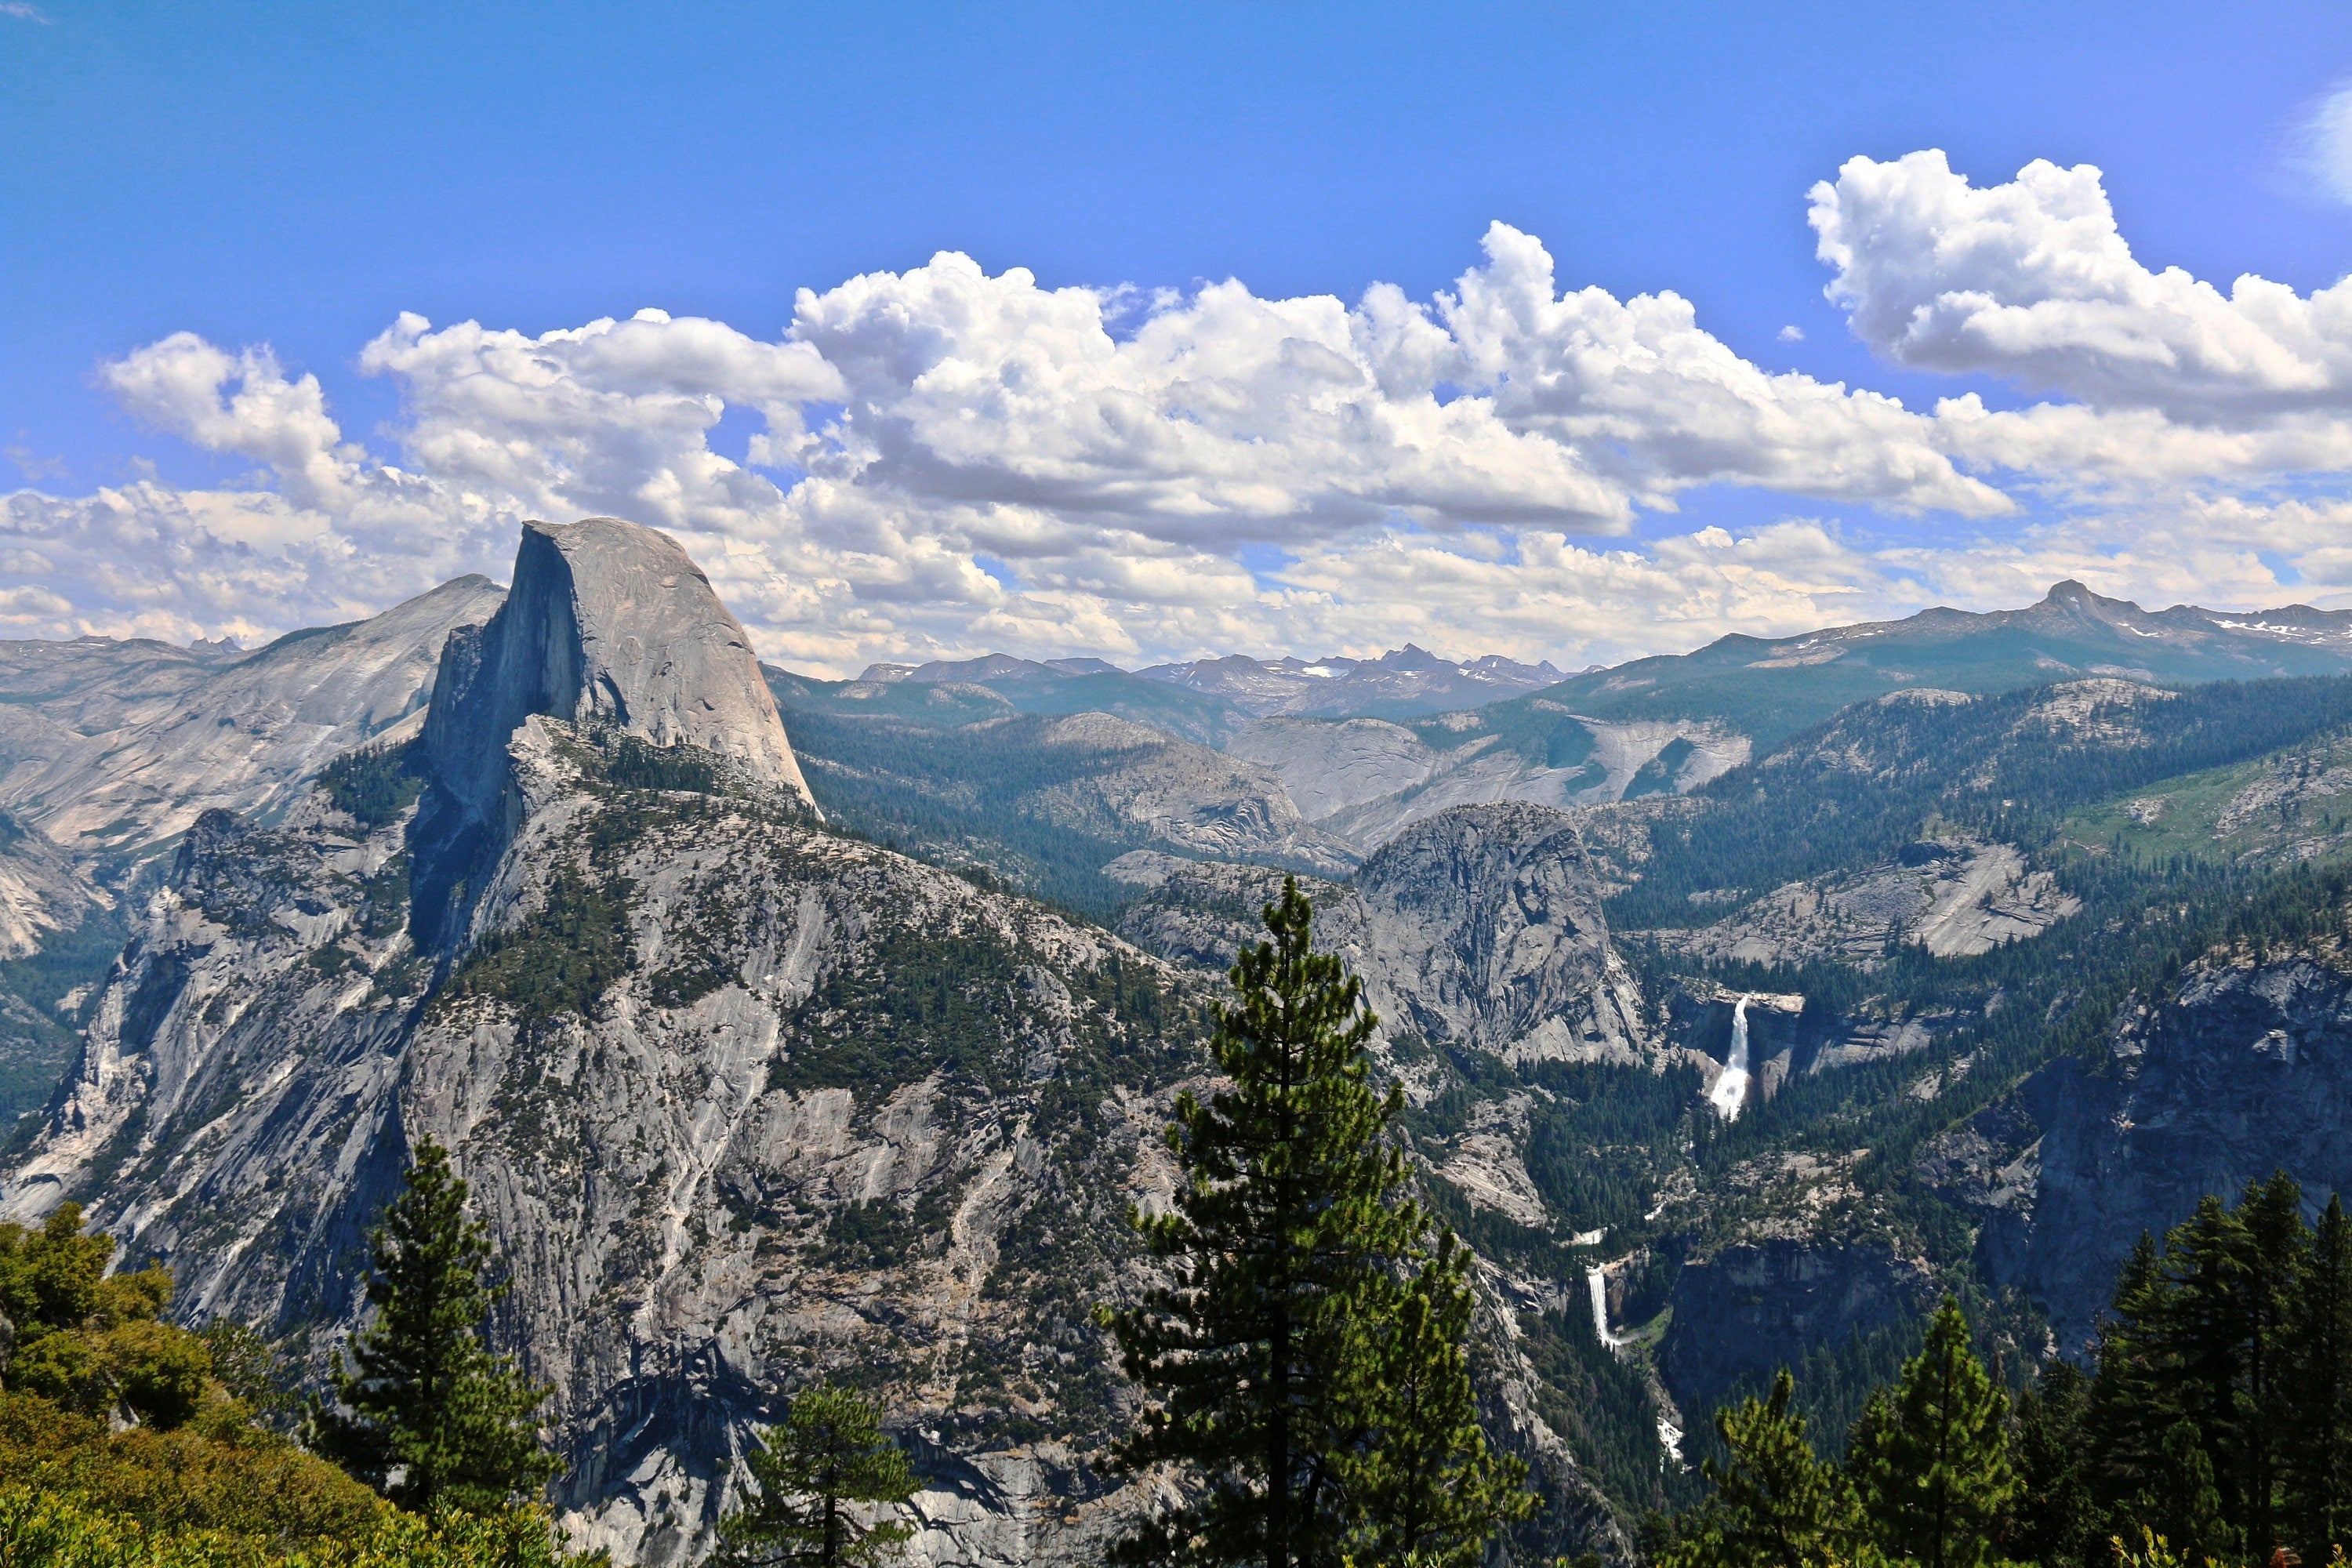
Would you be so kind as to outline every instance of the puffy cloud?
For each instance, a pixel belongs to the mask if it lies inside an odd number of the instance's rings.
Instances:
[[[2352,399],[2352,279],[2306,296],[2248,273],[2226,293],[2175,267],[2155,273],[2139,263],[2120,234],[2097,167],[2032,162],[2011,182],[1978,190],[1932,149],[1885,163],[1856,156],[1811,193],[1819,258],[1836,271],[1827,292],[1872,349],[1898,363],[1932,371],[1991,373],[2107,407],[2151,408],[2183,423],[2244,428],[2286,414],[2342,411]]]
[[[1231,280],[1150,313],[1124,342],[1112,333],[1107,296],[1086,289],[1043,289],[1021,268],[991,279],[965,256],[944,254],[906,274],[872,274],[798,300],[793,334],[844,374],[847,405],[836,424],[782,456],[933,505],[1025,507],[1110,521],[1155,538],[1194,543],[1318,537],[1404,515],[1424,523],[1545,523],[1607,532],[1625,527],[1638,500],[1660,506],[1676,490],[1718,481],[1979,514],[2009,510],[2000,493],[1959,474],[1935,445],[1933,424],[1879,396],[1758,370],[1696,326],[1691,305],[1670,293],[1621,302],[1597,289],[1557,296],[1551,258],[1534,238],[1498,223],[1485,237],[1486,260],[1429,306],[1378,286],[1352,310],[1334,297],[1264,300]]]
[[[1137,662],[1222,649],[1372,651],[1402,642],[1580,663],[1683,648],[1732,629],[1767,636],[1947,603],[2014,605],[2065,574],[2128,595],[2275,601],[2282,558],[2321,591],[2352,584],[2340,505],[2220,482],[2352,468],[2352,426],[2332,405],[2334,291],[2304,300],[2245,279],[2231,296],[2131,261],[2094,171],[2031,166],[2014,184],[1976,192],[1930,153],[1885,164],[1856,159],[1813,195],[1822,253],[1858,333],[1900,363],[2033,379],[2079,400],[2000,410],[1964,394],[1923,415],[1885,395],[1758,367],[1703,329],[1687,300],[1562,288],[1540,242],[1498,223],[1454,286],[1422,301],[1381,284],[1359,298],[1261,299],[1234,280],[1181,295],[1045,288],[1018,268],[992,277],[960,254],[798,294],[792,328],[775,342],[656,310],[537,335],[401,315],[357,360],[402,393],[389,460],[344,439],[315,376],[289,374],[265,347],[231,352],[181,332],[104,367],[123,406],[156,429],[258,466],[250,485],[186,491],[151,481],[74,498],[18,491],[0,514],[1,633],[252,636],[363,614],[463,571],[502,572],[521,518],[614,513],[677,532],[773,659],[835,673],[885,657],[1091,651]],[[1638,544],[1600,542],[1713,485],[1780,491],[1797,514],[1843,504],[1870,521],[1792,517],[1736,533],[1712,525]],[[710,434],[731,408],[760,416],[744,462],[713,449]],[[1933,544],[1902,519],[1936,512]]]

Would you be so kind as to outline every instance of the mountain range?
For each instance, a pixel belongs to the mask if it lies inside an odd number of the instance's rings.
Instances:
[[[1496,659],[1214,660],[1129,673],[1103,660],[983,658],[822,680],[767,667],[693,562],[652,530],[592,520],[525,528],[510,588],[464,578],[360,624],[293,634],[255,652],[98,639],[0,645],[0,1109],[20,1113],[0,1152],[0,1217],[37,1218],[68,1198],[179,1280],[175,1314],[252,1322],[314,1386],[361,1318],[362,1237],[421,1137],[453,1149],[512,1279],[497,1333],[546,1383],[566,1531],[625,1563],[686,1563],[707,1551],[752,1429],[820,1372],[856,1377],[918,1465],[918,1563],[1096,1563],[1149,1494],[1104,1468],[1105,1447],[1137,1408],[1091,1312],[1138,1290],[1146,1264],[1121,1216],[1172,1179],[1159,1133],[1177,1091],[1205,1080],[1202,1016],[1261,903],[1294,875],[1382,1021],[1373,1048],[1427,1200],[1478,1254],[1475,1357],[1489,1436],[1529,1462],[1548,1506],[1506,1542],[1509,1561],[1633,1560],[1632,1522],[1696,1498],[1710,1410],[1794,1364],[1819,1431],[1839,1432],[1944,1291],[1968,1296],[2000,1365],[2082,1353],[2116,1268],[2139,1233],[2281,1166],[2319,1204],[2352,1178],[2352,978],[2341,945],[2352,867],[2352,613],[2147,611],[2061,583],[2037,605],[1750,639],[1571,677]]]

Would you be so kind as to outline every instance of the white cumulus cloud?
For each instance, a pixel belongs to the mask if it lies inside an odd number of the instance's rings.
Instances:
[[[1978,189],[1932,149],[1885,163],[1856,156],[1811,193],[1819,258],[1835,271],[1827,291],[1865,343],[1893,362],[1922,370],[1989,373],[2105,407],[2149,407],[2178,422],[2240,428],[2314,411],[2337,416],[2352,404],[2352,279],[2308,295],[2248,273],[2224,291],[2175,267],[2153,272],[2135,257],[2120,232],[2098,168],[2032,162],[2009,183]]]
[[[266,347],[224,348],[183,332],[124,354],[100,374],[124,408],[156,431],[255,465],[252,479],[206,490],[147,481],[72,497],[22,490],[0,502],[0,633],[254,636],[365,614],[463,571],[503,572],[520,519],[617,514],[677,533],[774,659],[835,673],[885,657],[1092,651],[1136,662],[1216,650],[1372,651],[1403,642],[1580,663],[1686,647],[1728,630],[1770,635],[1947,603],[2013,605],[2062,575],[2139,596],[2277,602],[2272,560],[2294,563],[2306,595],[2352,591],[2342,506],[2313,497],[2352,465],[2350,295],[2240,279],[2230,292],[2132,258],[2095,170],[2032,164],[2012,182],[1979,190],[1927,152],[1886,163],[1855,158],[1811,196],[1832,297],[1878,354],[1915,369],[2003,376],[2059,398],[1998,409],[1965,391],[1922,413],[1874,391],[1760,368],[1708,331],[1685,298],[1563,287],[1541,242],[1498,222],[1454,285],[1424,300],[1377,284],[1358,297],[1262,298],[1235,279],[1181,294],[1044,287],[1020,268],[992,275],[961,254],[799,292],[789,330],[774,340],[655,310],[539,335],[404,314],[358,353],[357,367],[397,384],[402,410],[378,456],[344,436],[316,377],[288,371]],[[1785,496],[1778,521],[1628,537],[1714,486]],[[710,444],[730,409],[758,416],[743,461]]]

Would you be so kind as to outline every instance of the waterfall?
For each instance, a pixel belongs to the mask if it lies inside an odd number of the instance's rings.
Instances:
[[[1746,1013],[1748,998],[1744,993],[1738,1000],[1733,1017],[1730,1047],[1725,1068],[1707,1097],[1726,1121],[1735,1121],[1740,1112],[1750,1079],[1748,1027]]]
[[[1617,1349],[1626,1342],[1612,1334],[1609,1327],[1606,1296],[1606,1276],[1602,1268],[1594,1266],[1588,1268],[1587,1279],[1596,1334],[1601,1343],[1612,1350]]]

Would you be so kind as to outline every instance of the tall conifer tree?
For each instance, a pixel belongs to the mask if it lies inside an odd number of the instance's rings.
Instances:
[[[1346,1370],[1356,1384],[1349,1403],[1361,1434],[1339,1451],[1338,1476],[1352,1527],[1344,1552],[1359,1568],[1410,1563],[1414,1568],[1476,1568],[1497,1525],[1527,1516],[1537,1500],[1526,1489],[1527,1468],[1521,1460],[1492,1455],[1478,1426],[1476,1399],[1469,1374],[1467,1346],[1474,1300],[1469,1279],[1470,1254],[1448,1233],[1390,1310],[1361,1321],[1360,1346]]]
[[[310,1444],[400,1505],[421,1511],[447,1506],[476,1513],[497,1510],[534,1492],[562,1467],[540,1444],[535,1414],[549,1390],[528,1384],[509,1358],[492,1354],[480,1340],[479,1322],[504,1286],[487,1286],[482,1277],[492,1258],[486,1229],[465,1214],[467,1184],[453,1172],[446,1150],[427,1137],[417,1147],[404,1192],[390,1205],[371,1240],[373,1268],[366,1291],[377,1319],[351,1343],[352,1368],[336,1373],[340,1408],[314,1405],[310,1420]]]
[[[1970,1347],[1969,1325],[1956,1300],[1948,1298],[1931,1322],[1921,1352],[1907,1365],[1892,1394],[1875,1395],[1847,1461],[1877,1544],[1891,1557],[1914,1560],[1927,1568],[1978,1568],[1995,1560],[1994,1535],[2016,1489],[2007,1448],[2007,1402]]]
[[[2217,1196],[2207,1194],[2190,1217],[2168,1235],[2163,1269],[2170,1289],[2162,1312],[2171,1366],[2179,1382],[2181,1417],[2164,1434],[2168,1469],[2178,1474],[2184,1462],[2179,1438],[2184,1426],[2201,1447],[2221,1499],[2221,1516],[2234,1531],[2242,1530],[2247,1516],[2245,1424],[2242,1419],[2242,1386],[2247,1377],[2252,1332],[2250,1243],[2243,1219]],[[2207,1539],[2192,1543],[2175,1537],[2174,1544],[2218,1554],[2238,1543]]]
[[[2018,1403],[2013,1458],[2021,1482],[2013,1511],[2013,1536],[2006,1544],[2020,1560],[2051,1568],[2089,1568],[2095,1555],[2103,1566],[2113,1554],[2099,1531],[2101,1515],[2091,1488],[2092,1462],[2089,1424],[2090,1382],[2082,1370],[2060,1357],[2046,1363]]]
[[[2238,1402],[2238,1453],[2242,1529],[2253,1557],[2266,1562],[2283,1539],[2276,1510],[2280,1487],[2280,1448],[2289,1428],[2294,1307],[2299,1299],[2311,1237],[2301,1213],[2301,1191],[2296,1183],[2281,1169],[2266,1182],[2248,1185],[2237,1210],[2245,1245],[2243,1321],[2246,1338],[2244,1381]]]
[[[750,1458],[758,1495],[721,1521],[715,1568],[860,1568],[883,1562],[915,1533],[902,1520],[869,1518],[874,1508],[904,1505],[918,1488],[917,1479],[903,1452],[880,1430],[877,1411],[854,1391],[821,1382],[793,1399],[782,1421],[761,1433],[761,1448]]]
[[[2352,1546],[2352,1226],[2339,1198],[2333,1195],[2315,1231],[2295,1305],[2288,1418],[2282,1462],[2287,1536],[2306,1563],[2326,1563],[2337,1545]]]
[[[2104,1533],[2129,1532],[2147,1511],[2167,1467],[2166,1437],[2183,1412],[2185,1381],[2179,1373],[2170,1329],[2172,1286],[2164,1274],[2163,1258],[2154,1238],[2143,1232],[2119,1271],[2110,1316],[2099,1330],[2086,1421],[2094,1455],[2092,1476],[2094,1495],[2109,1522]]]
[[[1659,1568],[1827,1568],[1858,1562],[1865,1527],[1846,1477],[1817,1457],[1805,1435],[1805,1419],[1792,1408],[1794,1379],[1783,1369],[1768,1397],[1717,1410],[1715,1426],[1729,1454],[1727,1465],[1706,1459],[1701,1468],[1717,1490],[1702,1510],[1690,1537],[1664,1555]]]
[[[1184,1173],[1169,1212],[1134,1221],[1171,1279],[1131,1310],[1107,1314],[1129,1375],[1160,1398],[1121,1449],[1129,1467],[1178,1463],[1201,1479],[1193,1500],[1147,1525],[1118,1551],[1122,1562],[1336,1568],[1343,1553],[1413,1538],[1434,1563],[1464,1561],[1463,1550],[1521,1511],[1517,1474],[1489,1457],[1472,1420],[1459,1336],[1466,1325],[1466,1282],[1450,1248],[1429,1256],[1430,1219],[1410,1196],[1404,1154],[1383,1136],[1403,1100],[1371,1089],[1365,1047],[1377,1024],[1339,961],[1311,950],[1309,903],[1287,879],[1280,900],[1263,910],[1270,940],[1243,953],[1229,974],[1237,998],[1221,1012],[1211,1050],[1230,1084],[1205,1102],[1181,1096],[1168,1141]]]

